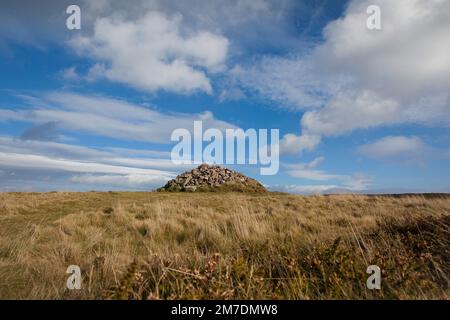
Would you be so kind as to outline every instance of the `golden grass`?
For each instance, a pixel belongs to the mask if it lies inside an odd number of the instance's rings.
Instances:
[[[415,196],[398,198],[351,195],[321,196],[299,196],[271,193],[260,195],[249,195],[233,193],[146,193],[106,192],[73,193],[58,192],[54,193],[0,193],[0,299],[96,299],[100,298],[169,299],[373,299],[383,298],[404,299],[448,299],[450,197],[434,198]],[[382,268],[382,290],[374,291],[366,289],[366,267],[374,263]],[[81,290],[68,290],[65,285],[68,276],[65,272],[69,265],[80,265],[83,281]]]

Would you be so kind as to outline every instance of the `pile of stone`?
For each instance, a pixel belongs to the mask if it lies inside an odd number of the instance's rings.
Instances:
[[[216,165],[211,165],[203,164],[198,167],[188,172],[181,174],[172,180],[168,181],[166,185],[158,189],[157,191],[188,191],[192,192],[197,191],[217,191],[222,190],[227,191],[250,192],[266,192],[266,189],[257,181],[242,174],[226,168]]]

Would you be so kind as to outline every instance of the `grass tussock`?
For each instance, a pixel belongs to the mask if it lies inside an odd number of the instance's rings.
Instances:
[[[339,299],[448,299],[450,197],[426,198],[422,196],[397,197],[339,196],[296,196],[283,194],[195,193],[6,193],[0,194],[0,298],[47,299]],[[382,290],[367,290],[366,285],[366,268],[374,263],[382,269]],[[82,272],[82,290],[68,290],[66,286],[68,265],[79,265]]]

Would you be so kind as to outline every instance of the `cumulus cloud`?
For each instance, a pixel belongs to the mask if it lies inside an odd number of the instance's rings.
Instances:
[[[409,123],[446,126],[449,120],[450,60],[450,42],[446,40],[450,37],[450,2],[437,0],[425,2],[417,0],[411,1],[407,0],[395,1],[353,1],[343,18],[330,23],[324,31],[325,43],[319,47],[315,53],[323,68],[336,75],[346,75],[352,79],[352,83],[342,87],[339,93],[333,95],[323,108],[305,113],[301,121],[303,130],[328,135],[337,135],[350,132],[356,129],[365,129],[382,125]],[[382,30],[374,32],[365,28],[366,15],[365,10],[369,4],[378,4],[382,11]]]
[[[318,54],[325,68],[333,68],[334,72],[350,74],[363,88],[369,88],[386,96],[402,101],[413,101],[418,98],[432,94],[438,94],[448,90],[450,81],[450,44],[447,40],[450,36],[450,5],[449,1],[437,0],[426,1],[418,0],[401,0],[397,1],[381,0],[351,1],[344,17],[330,23],[324,30],[325,42],[318,50]],[[380,6],[382,14],[382,30],[376,32],[367,29],[365,25],[367,19],[366,8],[372,4]]]
[[[307,15],[313,15],[318,6],[322,8],[323,4],[310,3],[309,1],[283,0],[230,0],[226,1],[214,0],[210,1],[198,0],[183,1],[175,0],[133,0],[133,7],[120,0],[96,1],[84,0],[82,5],[87,14],[88,25],[100,16],[107,17],[119,14],[127,20],[137,20],[147,12],[156,11],[168,17],[178,14],[183,17],[183,30],[205,30],[216,34],[220,34],[233,41],[230,45],[236,54],[252,51],[256,48],[260,49],[262,45],[268,48],[293,47],[297,48],[301,47],[301,42],[297,35],[290,32],[293,18],[292,14],[293,10],[297,10]]]
[[[118,15],[99,18],[95,21],[93,35],[76,37],[70,40],[69,44],[81,54],[85,54],[98,62],[92,67],[89,78],[102,77],[150,92],[164,90],[182,93],[188,93],[198,90],[211,93],[212,87],[206,71],[213,72],[223,69],[227,55],[228,45],[228,40],[221,35],[204,30],[184,30],[181,15],[168,16],[158,11],[150,11],[138,19],[128,20]]]
[[[236,67],[232,75],[240,85],[278,103],[280,107],[306,110],[301,119],[301,135],[296,137],[297,144],[307,136],[336,136],[346,134],[358,129],[367,129],[383,126],[412,123],[429,126],[447,126],[450,121],[450,41],[450,2],[439,0],[428,1],[414,0],[366,0],[351,2],[342,17],[328,24],[323,33],[324,41],[306,54],[283,57],[263,57],[256,63]],[[367,6],[379,5],[382,11],[382,30],[372,31],[366,28]],[[305,149],[298,147],[298,152]]]
[[[90,34],[93,30],[95,21],[100,17],[110,17],[119,15],[126,20],[137,20],[149,11],[157,11],[169,17],[174,14],[180,14],[183,18],[183,31],[188,29],[197,30],[208,30],[214,33],[224,34],[228,37],[233,39],[233,44],[239,51],[260,48],[264,39],[264,46],[276,49],[287,46],[301,47],[298,36],[290,32],[293,11],[302,12],[302,17],[295,19],[297,24],[301,23],[315,27],[322,18],[322,14],[316,14],[317,9],[325,15],[328,10],[320,10],[328,4],[308,1],[284,0],[239,0],[217,1],[192,0],[188,1],[170,0],[133,0],[133,6],[122,0],[78,0],[77,4],[82,8],[82,29],[76,33]],[[64,27],[67,16],[65,9],[74,2],[67,0],[40,0],[38,4],[25,0],[14,1],[3,1],[0,13],[0,51],[7,42],[33,44],[40,47],[45,47],[46,42],[59,43],[74,35]],[[313,17],[310,25],[310,19],[303,19],[303,16]]]

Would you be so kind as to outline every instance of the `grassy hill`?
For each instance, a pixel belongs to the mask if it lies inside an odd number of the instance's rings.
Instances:
[[[407,196],[403,197],[349,195],[335,196],[297,196],[284,194],[192,193],[143,193],[109,192],[59,193],[0,193],[0,298],[75,299],[105,298],[110,299],[236,299],[375,299],[382,298],[405,299],[448,299],[450,197]],[[366,288],[366,268],[374,263],[382,269],[382,289],[373,291]],[[68,265],[80,265],[83,281],[81,290],[66,290],[67,270]]]

